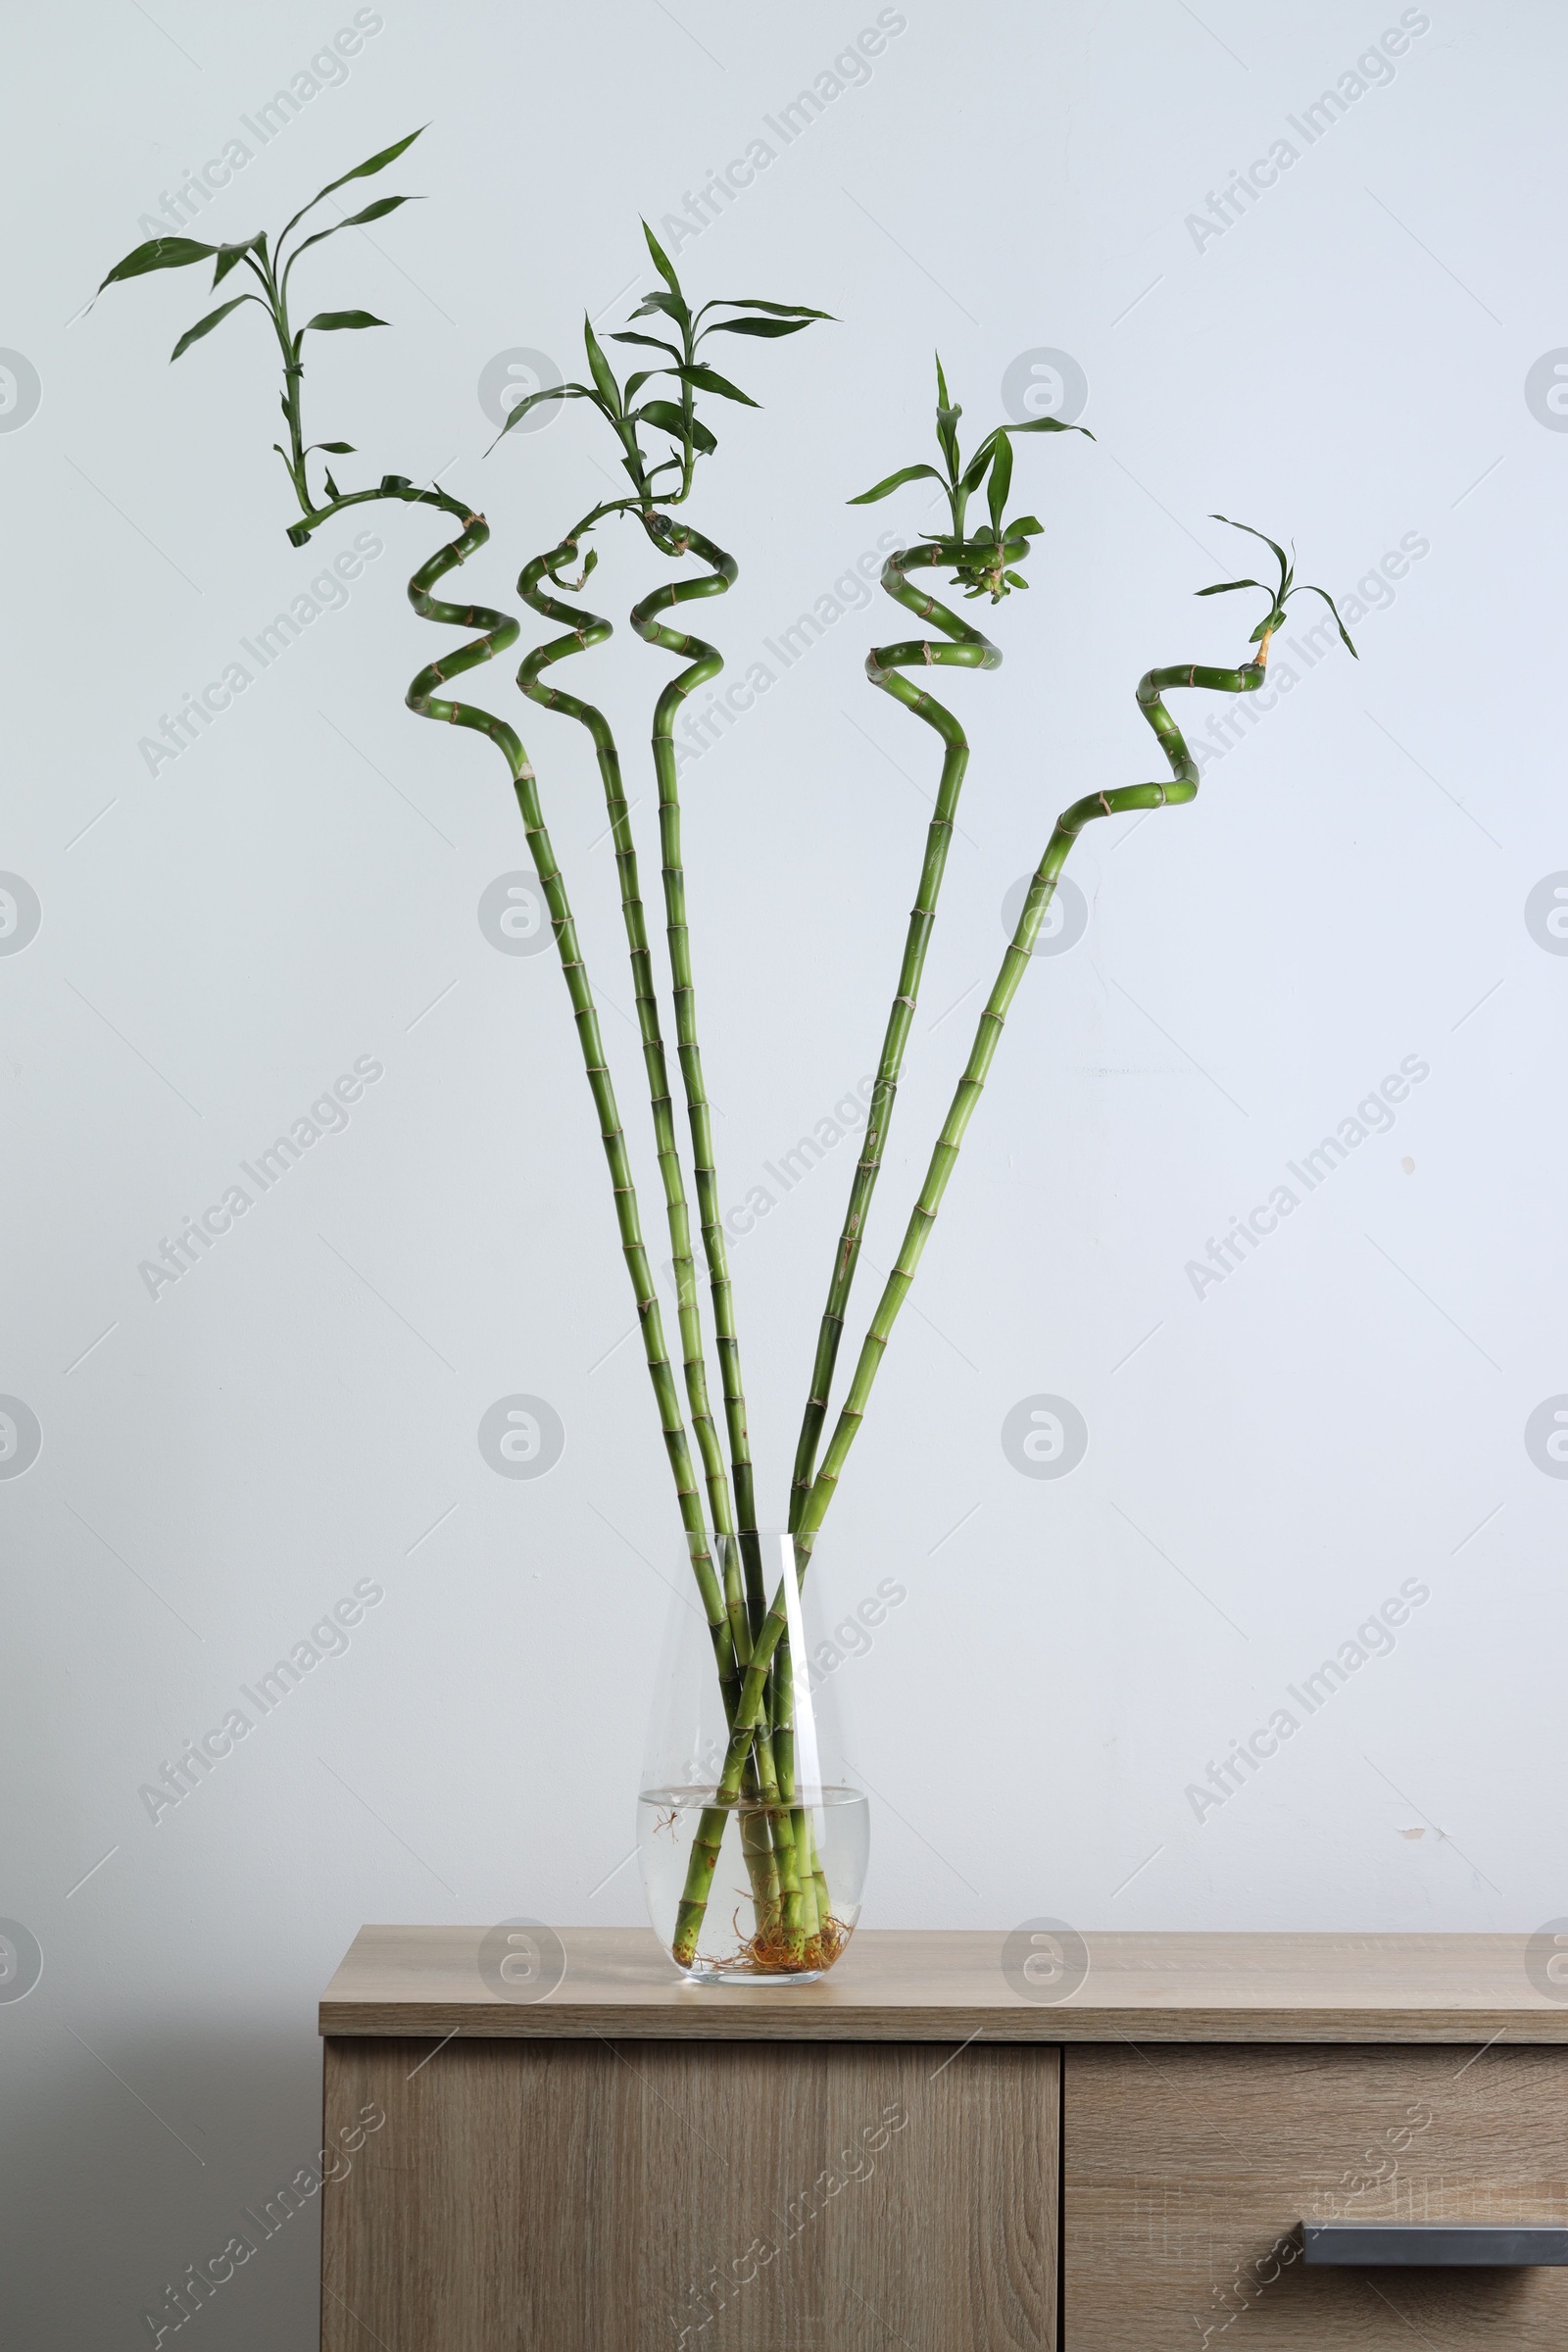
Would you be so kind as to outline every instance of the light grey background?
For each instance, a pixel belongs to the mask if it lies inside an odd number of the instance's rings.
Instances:
[[[639,214],[657,224],[759,135],[781,151],[701,235],[667,233],[698,295],[759,293],[832,310],[840,322],[775,346],[730,343],[761,415],[721,408],[697,521],[735,550],[741,579],[704,610],[736,676],[890,531],[929,518],[908,492],[888,507],[846,510],[867,481],[929,452],[932,347],[939,344],[969,429],[1000,416],[1003,373],[1023,352],[1070,354],[1096,436],[1018,444],[1020,498],[1046,521],[1028,595],[984,619],[1006,655],[998,675],[951,680],[975,754],[858,1297],[887,1263],[1002,946],[1002,902],[1082,792],[1161,772],[1132,690],[1152,662],[1234,662],[1255,601],[1192,593],[1250,565],[1213,508],[1298,541],[1303,575],[1350,596],[1391,551],[1426,550],[1222,759],[1195,808],[1092,829],[1072,863],[1088,929],[1029,973],[912,1303],[900,1326],[822,1561],[846,1604],[896,1573],[910,1589],[840,1682],[857,1763],[878,1796],[867,1918],[1002,1927],[1532,1928],[1564,1909],[1554,1739],[1565,1487],[1526,1450],[1527,1416],[1568,1388],[1560,1170],[1567,961],[1527,928],[1529,894],[1565,866],[1555,636],[1567,441],[1525,378],[1568,334],[1559,262],[1565,25],[1545,6],[1437,0],[1386,77],[1309,143],[1291,127],[1402,11],[1143,0],[1119,8],[910,1],[871,73],[787,147],[764,128],[877,11],[616,0],[571,11],[386,1],[347,72],[253,157],[203,217],[212,239],[275,225],[324,180],[430,116],[429,131],[379,187],[430,200],[322,250],[310,300],[378,312],[386,333],[317,339],[311,435],[360,445],[355,484],[392,469],[442,479],[490,514],[463,592],[511,604],[516,566],[603,492],[604,435],[582,407],[483,459],[480,371],[501,351],[577,368],[584,308],[611,327],[647,279]],[[142,2314],[318,2143],[314,2001],[362,1920],[637,1920],[627,1860],[649,1666],[675,1524],[560,975],[552,957],[497,953],[477,906],[488,886],[529,862],[497,755],[402,707],[411,673],[448,643],[403,598],[441,530],[416,513],[373,509],[296,555],[273,436],[276,360],[259,318],[233,320],[172,372],[173,338],[206,308],[207,271],[153,278],[81,307],[139,222],[354,19],[285,0],[260,15],[162,1],[13,15],[1,151],[12,226],[0,343],[35,368],[41,405],[0,439],[7,756],[0,864],[38,896],[38,934],[1,961],[6,1331],[0,1388],[36,1413],[41,1455],[3,1482],[8,1787],[3,1910],[38,1937],[41,1982],[0,2010],[13,2324],[29,2342],[145,2342]],[[906,625],[884,601],[846,613],[683,780],[705,1047],[727,1201],[874,1067],[940,748],[861,675],[867,646]],[[852,1145],[846,1144],[733,1251],[762,1494],[779,1514]],[[650,1175],[604,814],[578,731],[519,702],[509,663],[475,694],[525,724]],[[140,741],[369,524],[385,544],[329,612],[178,760],[148,771]],[[136,1792],[362,1579],[385,1598],[179,1807],[153,1824]],[[361,1056],[385,1073],[178,1285],[150,1298],[137,1268]],[[1430,1066],[1401,1107],[1225,1281],[1198,1296],[1188,1267],[1409,1055]],[[240,2351],[312,2341],[313,2211],[262,2248],[196,2331]],[[1375,1656],[1222,1804],[1207,1773],[1410,1579],[1430,1595]],[[622,627],[573,681],[621,730],[652,886],[647,713],[670,668]],[[504,1396],[542,1396],[560,1414],[564,1451],[541,1478],[498,1477],[480,1454],[480,1416]],[[1083,1413],[1088,1454],[1068,1477],[1019,1476],[1002,1443],[1022,1399],[1067,1398]],[[630,534],[607,533],[595,608],[621,619],[662,575]],[[1199,220],[1238,168],[1297,148],[1280,180],[1219,234]]]

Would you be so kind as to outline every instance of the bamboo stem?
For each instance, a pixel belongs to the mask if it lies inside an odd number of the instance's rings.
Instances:
[[[1193,687],[1231,693],[1253,692],[1264,680],[1267,643],[1256,660],[1230,670],[1190,665],[1152,670],[1139,682],[1136,702],[1161,744],[1172,770],[1173,782],[1142,784],[1088,796],[1071,807],[1058,818],[1028,891],[1019,920],[977,1028],[973,1047],[931,1157],[924,1183],[863,1345],[847,1398],[801,1518],[801,1537],[813,1541],[833,1497],[846,1459],[858,1430],[894,1323],[910,1287],[1000,1041],[1005,1017],[1025,972],[1039,929],[1073,842],[1086,823],[1105,815],[1181,804],[1195,799],[1200,778],[1179,730],[1159,697],[1166,689]],[[745,1679],[730,1752],[746,1719],[747,1695],[760,1654],[756,1646]]]
[[[519,667],[517,682],[528,699],[579,721],[593,741],[613,840],[622,909],[675,1277],[687,1394],[692,1426],[704,1466],[730,1640],[737,1664],[744,1667],[751,1645],[741,1563],[736,1544],[723,1456],[709,1401],[698,1293],[683,1174],[676,1144],[672,1101],[638,872],[637,857],[616,746],[604,712],[559,688],[540,684],[542,673],[556,662],[608,642],[613,632],[609,620],[547,595],[540,584],[547,577],[562,587],[561,570],[577,560],[584,523],[523,568],[517,586],[524,601],[542,615],[567,623],[571,632],[535,649]],[[768,1933],[780,1912],[779,1866],[763,1813],[747,1811],[741,1818],[741,1841],[760,1933]],[[715,1868],[726,1817],[712,1808],[699,1821],[699,1839]],[[747,1766],[744,1794],[760,1800],[763,1775],[756,1755]],[[739,1690],[733,1677],[723,1693],[728,1721]]]
[[[723,662],[714,646],[661,623],[655,615],[692,600],[725,593],[739,574],[735,559],[689,525],[676,526],[664,514],[643,512],[648,536],[676,559],[694,551],[715,568],[707,576],[667,583],[632,609],[631,622],[639,635],[689,663],[662,690],[656,705],[651,743],[659,788],[662,875],[677,1047],[693,1143],[694,1179],[711,1294],[752,1640],[765,1621],[752,1461],[739,1348],[712,1145],[710,1113],[702,1067],[686,908],[679,794],[673,738],[674,717],[688,695],[719,673]],[[759,1748],[766,1741],[770,1713],[763,1705],[750,1723],[738,1771],[694,1839],[678,1919],[673,1957],[685,1965],[694,1957],[722,1835],[721,1820],[743,1788],[754,1740]],[[782,1810],[771,1815],[788,1935],[801,1904],[798,1837]]]
[[[651,744],[659,789],[662,880],[678,1053],[693,1143],[694,1178],[710,1287],[744,1571],[749,1629],[754,1639],[763,1597],[752,1461],[739,1348],[712,1145],[711,1122],[701,1059],[687,920],[679,793],[673,740],[674,718],[686,697],[718,673],[723,664],[715,647],[659,622],[655,615],[691,600],[725,593],[739,572],[732,557],[690,527],[645,512],[643,521],[653,541],[676,559],[694,551],[714,566],[711,574],[667,584],[632,609],[631,624],[645,640],[684,659],[688,664],[664,687],[656,704]],[[677,1961],[693,1956],[718,1848],[710,1837],[694,1844],[675,1949]],[[799,1876],[793,1836],[781,1811],[770,1815],[786,1907],[798,1894]],[[748,1733],[760,1750],[768,1742],[768,1717],[764,1707]],[[743,1786],[748,1765],[744,1763],[729,1802]],[[759,1776],[764,1782],[774,1777],[770,1762]]]
[[[715,1653],[721,1687],[733,1688],[736,1663],[723,1598],[708,1543],[704,1515],[640,1222],[635,1188],[595,1008],[564,881],[545,824],[535,772],[514,730],[495,715],[438,693],[452,678],[509,649],[519,633],[515,619],[481,607],[460,607],[438,601],[431,592],[443,577],[485,544],[490,534],[483,517],[466,514],[464,532],[415,572],[409,586],[410,601],[421,617],[450,625],[482,629],[483,637],[420,670],[408,688],[407,705],[421,715],[481,732],[494,742],[508,761],[533,860],[548,906],[611,1175],[622,1251],[635,1296],[645,1350],[695,1574]]]
[[[544,671],[555,663],[608,642],[613,633],[610,621],[547,594],[540,584],[547,578],[562,587],[561,570],[578,557],[580,526],[521,570],[517,592],[536,612],[568,625],[569,633],[541,645],[528,655],[517,672],[517,683],[529,700],[578,721],[593,740],[614,847],[621,904],[676,1285],[684,1373],[693,1433],[701,1455],[715,1538],[733,1534],[734,1523],[722,1450],[709,1399],[699,1299],[683,1173],[676,1143],[672,1099],[638,873],[637,855],[615,742],[602,711],[557,687],[540,683]],[[751,1646],[732,1546],[721,1545],[726,1606],[738,1659],[743,1664]]]
[[[871,1201],[883,1161],[905,1054],[911,1028],[968,755],[967,739],[956,715],[926,691],[899,675],[899,669],[952,666],[992,671],[1004,658],[983,634],[910,584],[906,575],[914,566],[949,566],[966,554],[962,541],[937,541],[894,552],[884,565],[880,584],[895,601],[934,625],[954,642],[905,641],[873,649],[864,662],[867,678],[938,732],[945,746],[942,770],[863,1138],[831,1276],[800,1435],[791,1491],[790,1525],[794,1532],[810,1490],[846,1315]],[[1004,542],[998,563],[1020,562],[1028,551],[1025,539]]]
[[[757,1527],[754,1476],[732,1292],[714,1163],[710,1116],[702,1067],[686,911],[680,807],[673,739],[673,718],[686,697],[722,669],[718,651],[699,639],[661,624],[655,616],[685,602],[725,593],[739,574],[735,560],[697,531],[646,511],[641,518],[653,542],[676,559],[694,551],[714,566],[711,574],[665,584],[631,610],[631,625],[643,639],[682,658],[690,664],[665,686],[656,704],[651,744],[659,789],[662,875],[677,1048],[692,1138],[695,1188],[710,1281],[733,1478],[737,1524],[750,1569]],[[748,1581],[760,1592],[760,1564]]]
[[[1085,824],[1102,816],[1185,804],[1197,796],[1200,774],[1160,696],[1176,687],[1239,693],[1253,692],[1265,681],[1267,639],[1255,659],[1233,670],[1183,664],[1148,672],[1139,683],[1135,698],[1171,764],[1173,780],[1102,791],[1073,804],[1058,819],[1029,888],[1015,932],[978,1025],[974,1045],[932,1155],[924,1185],[866,1336],[845,1404],[795,1534],[796,1580],[803,1582],[810,1553],[858,1428],[897,1315],[907,1294],[1001,1037],[1004,1021],[1029,962],[1035,940],[1073,842]],[[718,1793],[720,1802],[732,1802],[742,1779],[771,1662],[786,1630],[785,1592],[780,1583],[744,1672]]]

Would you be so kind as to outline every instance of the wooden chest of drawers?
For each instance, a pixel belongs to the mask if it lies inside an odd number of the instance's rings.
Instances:
[[[1490,2048],[1077,2046],[1065,2053],[1063,2168],[1065,2190],[1064,2333],[1074,2352],[1148,2352],[1156,2344],[1269,2348],[1269,2352],[1378,2352],[1400,2343],[1434,2352],[1563,2352],[1568,2345],[1568,2270],[1309,2265],[1303,2258],[1302,2222],[1396,2223],[1568,2224],[1568,2048],[1512,2048],[1503,2040]]]
[[[1234,2352],[1565,2352],[1568,2240],[1527,2240],[1528,2267],[1457,2268],[1438,2224],[1568,2229],[1568,2009],[1532,1986],[1520,1937],[1090,1937],[1088,1978],[1063,2000],[1039,1999],[998,1936],[863,1932],[823,1984],[773,1990],[688,1986],[642,1931],[564,1931],[565,1976],[544,1999],[504,1998],[478,1969],[479,1929],[365,1929],[324,1998],[326,2145],[363,2144],[323,2193],[322,2352],[1159,2352],[1221,2345]],[[1378,2258],[1319,2263],[1301,2233],[1323,2224],[1429,2226],[1422,2238],[1381,2241]]]

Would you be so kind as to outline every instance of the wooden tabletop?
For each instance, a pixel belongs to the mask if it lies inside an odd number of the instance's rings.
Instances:
[[[532,1988],[565,1971],[543,1998],[510,1997],[497,1972],[498,1931],[445,1926],[363,1927],[320,2002],[319,2032],[336,2036],[607,2037],[815,2040],[962,2041],[978,2034],[1002,2041],[1365,2042],[1568,2042],[1568,2007],[1537,1989],[1526,1962],[1530,1939],[1520,1936],[1095,1934],[1043,1946],[1022,1932],[860,1930],[833,1973],[813,1985],[696,1985],[681,1978],[647,1929],[561,1928],[536,1957]]]

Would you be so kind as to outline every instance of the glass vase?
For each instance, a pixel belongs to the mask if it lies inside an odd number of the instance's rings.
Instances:
[[[788,1535],[715,1538],[710,1553],[675,1554],[672,1590],[653,1703],[638,1806],[638,1856],[652,1924],[662,1947],[692,1982],[730,1984],[814,1983],[841,1957],[858,1921],[868,1853],[869,1808],[844,1770],[835,1671],[844,1658],[825,1633],[821,1554],[805,1564]],[[746,1717],[746,1659],[782,1623],[765,1676],[752,1668],[753,1687],[760,1686],[760,1721],[751,1739],[730,1728],[735,1711]]]

